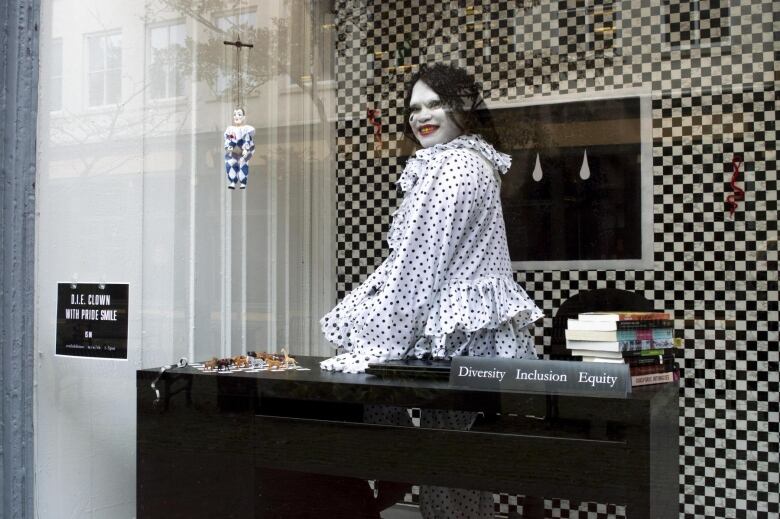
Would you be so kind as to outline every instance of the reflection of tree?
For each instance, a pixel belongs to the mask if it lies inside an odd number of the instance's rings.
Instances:
[[[241,24],[236,30],[243,41],[254,45],[253,49],[244,49],[241,53],[249,53],[248,58],[240,57],[243,61],[241,83],[244,95],[252,95],[258,88],[286,70],[288,62],[287,46],[281,43],[286,40],[288,31],[286,20],[272,19],[272,28],[254,28]],[[186,54],[178,60],[181,73],[190,77],[195,72],[195,80],[204,81],[216,96],[221,97],[234,91],[238,79],[225,62],[226,51],[224,42],[226,38],[233,38],[234,34],[221,30],[215,35],[210,36],[206,42],[194,42],[192,38],[187,39],[186,46],[182,51]],[[227,63],[234,63],[236,50],[232,47],[227,50],[230,56]]]
[[[288,12],[295,13],[289,18],[272,18],[270,27],[252,27],[244,23],[239,23],[226,30],[214,22],[214,15],[236,6],[221,0],[162,0],[156,14],[161,15],[165,9],[172,10],[195,21],[209,32],[204,41],[197,41],[191,37],[187,38],[184,47],[172,47],[166,55],[158,54],[159,58],[168,60],[180,74],[205,83],[215,96],[221,99],[235,91],[238,78],[230,66],[235,64],[235,48],[225,49],[224,41],[239,38],[245,43],[251,43],[255,47],[241,51],[242,65],[241,83],[243,96],[250,96],[266,83],[281,75],[288,75],[291,81],[308,94],[317,109],[321,122],[327,121],[324,105],[317,92],[317,83],[321,78],[316,65],[317,57],[314,53],[324,45],[324,27],[322,19],[322,2],[318,0],[287,0]],[[297,14],[307,17],[311,28],[306,31],[291,31],[290,22],[295,23]],[[310,39],[306,44],[298,38],[303,38],[307,32]],[[152,6],[148,5],[148,12],[152,12]]]
[[[242,56],[242,67],[241,84],[244,95],[251,95],[261,86],[286,71],[289,60],[286,43],[289,37],[288,23],[286,19],[272,18],[270,27],[253,27],[245,23],[239,23],[228,29],[219,26],[214,20],[213,15],[233,6],[222,0],[160,0],[163,6],[194,20],[208,31],[205,41],[198,41],[188,36],[183,47],[177,46],[169,49],[168,54],[155,56],[172,63],[180,75],[194,78],[205,83],[215,96],[221,98],[234,92],[238,79],[229,66],[235,63],[235,48],[226,49],[223,41],[239,38],[246,43],[251,43],[255,46],[250,50],[244,49],[243,53],[249,52],[249,56]]]
[[[206,27],[218,32],[223,32],[212,20],[209,15],[219,11],[225,10],[234,5],[228,5],[224,0],[161,0],[162,5],[180,13],[196,21]],[[147,12],[150,12],[151,4],[147,3]]]
[[[177,112],[175,107],[144,112],[133,111],[128,109],[138,98],[143,96],[147,89],[145,85],[139,87],[129,95],[124,96],[121,103],[104,109],[93,115],[78,114],[65,110],[62,116],[50,119],[50,140],[56,148],[68,149],[71,145],[75,151],[67,157],[78,159],[82,165],[79,169],[80,174],[87,176],[98,173],[102,175],[121,170],[125,165],[137,159],[136,155],[129,153],[124,154],[115,152],[122,143],[126,143],[143,135],[156,135],[159,129],[169,124]],[[173,132],[180,131],[189,118],[185,116],[177,121],[179,128]],[[111,161],[104,160],[110,155]],[[100,170],[95,169],[99,164]]]

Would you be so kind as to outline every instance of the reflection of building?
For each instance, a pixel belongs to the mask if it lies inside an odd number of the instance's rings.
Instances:
[[[36,428],[37,455],[68,471],[38,471],[36,493],[47,496],[39,510],[40,517],[60,516],[56,510],[72,510],[75,516],[133,517],[134,513],[132,452],[135,412],[133,400],[127,398],[136,367],[168,364],[182,356],[194,360],[255,350],[329,354],[316,322],[335,301],[334,151],[335,83],[312,56],[332,50],[330,10],[310,12],[308,1],[286,0],[241,2],[239,9],[224,10],[225,3],[170,0],[162,2],[53,0],[44,2],[39,134],[38,189],[39,197],[37,285],[44,294],[59,282],[124,282],[129,284],[128,362],[63,360],[52,356],[54,335],[42,333],[35,348],[46,357],[37,368],[39,413],[47,419]],[[242,77],[248,122],[257,128],[255,153],[247,192],[227,192],[224,179],[222,132],[231,119],[236,51],[222,43],[239,38],[256,46],[242,52]],[[35,312],[41,329],[54,329],[54,298],[44,297]],[[98,488],[105,480],[118,483],[86,502],[79,500],[84,488]],[[83,394],[99,395],[84,404]],[[86,474],[80,482],[68,475]],[[122,462],[107,463],[121,454]]]
[[[291,345],[307,343],[297,331],[292,335],[273,325],[282,300],[309,298],[309,275],[294,274],[292,285],[272,289],[280,270],[308,254],[323,252],[277,248],[282,240],[298,244],[313,222],[328,221],[328,216],[294,209],[304,197],[325,196],[328,190],[313,187],[328,182],[329,129],[334,120],[334,89],[331,70],[311,69],[312,53],[323,52],[320,46],[331,45],[332,12],[323,9],[310,13],[306,3],[285,1],[244,4],[237,10],[223,11],[220,2],[207,3],[196,13],[188,2],[168,2],[153,8],[140,3],[88,5],[62,0],[51,4],[50,57],[52,74],[42,95],[51,109],[44,117],[49,136],[44,173],[51,179],[91,178],[96,189],[105,182],[141,175],[144,191],[138,193],[155,225],[144,228],[144,238],[152,246],[142,261],[166,278],[167,290],[160,294],[160,308],[178,308],[183,330],[205,326],[222,330],[202,334],[190,331],[182,339],[200,356],[219,353],[219,348],[242,350],[247,340]],[[236,87],[236,50],[222,43],[239,39],[256,45],[241,52],[242,90],[249,122],[257,128],[257,154],[245,206],[223,194],[220,172],[221,141],[219,132],[229,120]],[[83,55],[83,60],[69,60],[62,71],[63,57]],[[315,329],[316,317],[311,315],[307,324],[302,329]],[[199,337],[208,337],[206,345],[192,344]],[[305,264],[323,264],[322,257]],[[167,331],[174,340],[181,332]],[[232,283],[220,284],[227,275]]]

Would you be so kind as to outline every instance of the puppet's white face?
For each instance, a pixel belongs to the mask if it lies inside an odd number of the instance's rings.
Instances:
[[[243,110],[241,109],[236,109],[233,113],[233,119],[234,125],[238,126],[242,126],[244,123],[246,118]]]
[[[446,143],[461,135],[462,131],[455,122],[449,108],[443,103],[438,94],[420,79],[413,87],[409,107],[410,117],[409,121],[413,133],[423,147],[427,148],[439,144]]]

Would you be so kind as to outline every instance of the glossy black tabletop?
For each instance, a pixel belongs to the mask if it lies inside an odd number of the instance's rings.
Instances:
[[[159,367],[137,371],[138,449],[138,517],[212,517],[231,507],[230,517],[279,517],[280,507],[289,507],[291,518],[306,510],[318,517],[333,515],[331,506],[353,499],[338,495],[335,488],[365,490],[365,480],[421,484],[628,504],[631,518],[660,517],[677,507],[678,447],[678,388],[675,383],[644,387],[622,396],[574,396],[452,387],[447,380],[395,378],[321,371],[318,357],[297,357],[298,364],[307,370],[244,372],[205,372],[192,367],[170,369],[161,374]],[[468,430],[374,423],[364,417],[368,407],[478,413],[480,419]],[[287,495],[287,487],[305,481],[312,491]],[[160,396],[150,387],[153,380]],[[169,515],[173,505],[179,514]],[[229,506],[222,502],[230,494]]]

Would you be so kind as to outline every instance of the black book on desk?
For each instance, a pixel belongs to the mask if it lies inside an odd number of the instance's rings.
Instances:
[[[387,378],[401,378],[426,379],[449,380],[451,364],[450,359],[441,360],[403,359],[401,360],[390,360],[380,363],[369,363],[366,373],[380,377]]]

